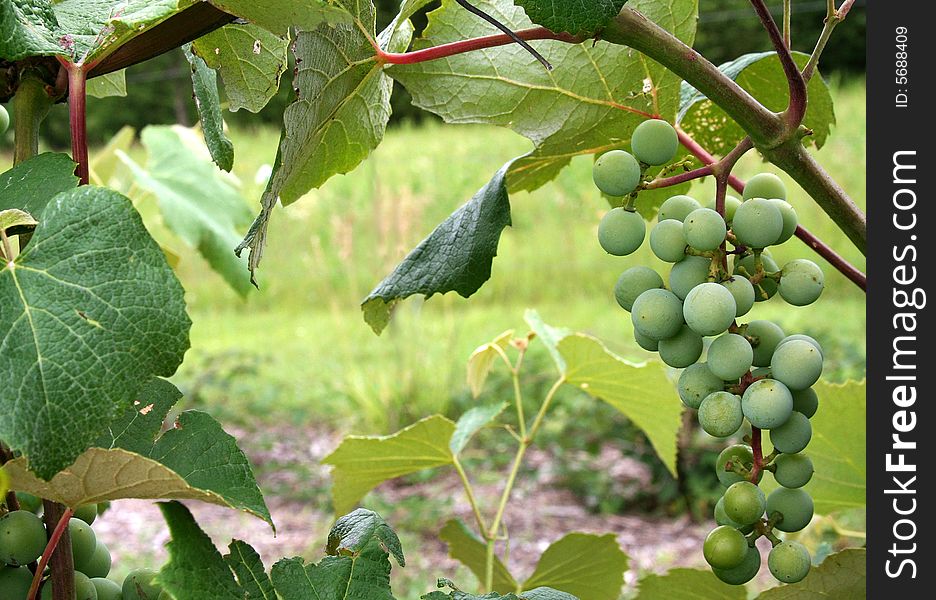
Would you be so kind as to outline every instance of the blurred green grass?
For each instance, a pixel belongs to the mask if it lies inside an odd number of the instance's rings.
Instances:
[[[352,173],[336,177],[295,204],[273,213],[267,250],[259,275],[261,290],[242,301],[196,256],[184,256],[179,268],[194,322],[191,350],[175,379],[195,404],[206,404],[227,419],[237,421],[273,420],[331,422],[340,429],[371,433],[389,432],[427,413],[447,412],[470,401],[464,381],[464,364],[472,349],[510,327],[523,330],[522,314],[527,307],[537,308],[547,322],[591,332],[628,357],[648,356],[632,342],[630,319],[617,306],[610,291],[620,271],[638,262],[666,270],[646,246],[624,260],[602,253],[595,240],[595,228],[607,206],[590,181],[590,158],[575,159],[556,181],[533,193],[512,194],[513,225],[502,237],[491,280],[469,301],[451,294],[427,301],[415,298],[401,304],[389,329],[377,339],[360,316],[359,302],[430,230],[482,186],[504,162],[528,150],[528,141],[508,131],[489,127],[429,125],[392,129],[372,156]],[[818,304],[796,309],[777,300],[756,306],[754,316],[778,320],[788,332],[803,331],[820,339],[827,349],[829,379],[864,376],[864,294],[795,239],[773,251],[779,262],[802,256],[818,260],[827,276],[827,290]],[[817,158],[861,206],[865,206],[865,124],[864,81],[833,84],[838,124]],[[255,176],[274,157],[278,133],[270,129],[234,129],[235,169],[247,198],[258,199],[262,186]],[[864,258],[809,198],[787,179],[801,222],[863,270]],[[740,163],[738,173],[745,178],[765,167],[753,152]],[[696,185],[691,193],[703,199],[713,191],[711,182]]]

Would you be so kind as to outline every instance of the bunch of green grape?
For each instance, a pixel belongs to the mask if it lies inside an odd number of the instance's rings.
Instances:
[[[111,568],[111,556],[106,544],[97,538],[91,526],[100,512],[107,508],[107,503],[86,505],[78,508],[68,523],[75,573],[76,600],[171,600],[169,594],[153,581],[157,572],[147,569],[134,570],[120,583],[108,578]],[[46,547],[49,533],[39,515],[42,507],[40,500],[30,494],[16,492],[21,510],[5,512],[0,504],[0,589],[0,600],[26,600],[37,568],[36,564]],[[51,580],[46,576],[41,585],[39,599],[51,600],[53,589]]]
[[[636,342],[645,350],[657,352],[665,364],[682,370],[677,383],[679,397],[686,406],[697,411],[701,429],[715,437],[728,439],[748,424],[752,430],[746,444],[729,445],[718,458],[717,477],[727,489],[714,510],[718,526],[706,537],[702,554],[720,580],[739,585],[751,580],[760,570],[761,557],[754,541],[765,536],[773,545],[767,560],[772,575],[788,584],[804,579],[812,562],[806,547],[795,541],[782,541],[776,533],[800,531],[813,519],[813,500],[802,488],[811,479],[814,466],[804,451],[812,435],[810,420],[819,405],[813,388],[823,369],[823,350],[816,340],[804,334],[787,335],[778,324],[765,320],[739,321],[757,304],[778,295],[789,304],[803,307],[817,300],[824,288],[823,273],[814,262],[799,258],[779,267],[767,248],[790,240],[797,227],[797,213],[787,201],[784,183],[772,173],[753,176],[744,189],[742,199],[727,196],[720,214],[713,199],[705,205],[687,194],[670,197],[659,207],[658,218],[649,235],[650,250],[661,260],[673,264],[665,278],[648,266],[635,266],[623,271],[614,288],[615,299],[631,316]],[[678,146],[677,132],[666,122],[653,119],[638,126],[632,139],[632,154],[620,149],[606,153],[594,163],[594,182],[606,195],[624,197],[623,206],[611,209],[599,223],[598,240],[605,252],[621,257],[635,252],[647,237],[645,221],[634,209],[649,166],[672,162]],[[780,486],[768,496],[757,486],[768,470]],[[762,457],[759,435],[767,429],[774,452]]]

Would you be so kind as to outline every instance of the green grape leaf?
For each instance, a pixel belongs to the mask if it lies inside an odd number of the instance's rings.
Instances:
[[[242,108],[255,113],[262,109],[278,91],[281,76],[286,69],[288,39],[273,34],[255,25],[230,24],[220,28],[201,37],[192,44],[192,51],[211,68],[217,70],[222,79],[229,110],[236,111]]]
[[[684,81],[682,85],[680,109],[678,120],[681,128],[708,150],[717,155],[727,154],[746,134],[725,112]],[[723,64],[719,68],[770,110],[777,112],[785,110],[789,100],[788,86],[779,59],[774,52],[743,55],[733,61]],[[808,84],[808,107],[802,124],[814,133],[802,140],[814,145],[819,149],[823,146],[835,121],[833,102],[828,85],[817,71]],[[801,69],[808,61],[809,55],[794,51],[793,58]]]
[[[799,583],[772,588],[758,595],[756,600],[854,600],[866,597],[866,550],[862,548],[849,548],[829,556],[817,567],[812,568],[806,578]]]
[[[474,435],[503,412],[507,406],[506,402],[476,406],[463,413],[456,423],[456,427],[449,444],[452,453],[457,455],[464,449]]]
[[[252,600],[277,600],[276,593],[259,555],[249,544],[239,540],[234,540],[228,545],[229,553],[223,557],[228,566],[235,575],[238,583],[245,594],[245,598]]]
[[[485,581],[486,565],[486,544],[469,530],[467,526],[458,519],[453,519],[448,521],[439,533],[439,538],[448,545],[448,556],[458,561],[470,569],[480,582]],[[493,583],[493,591],[501,593],[509,593],[517,590],[521,586],[496,554],[494,558]]]
[[[229,13],[243,18],[277,35],[285,36],[290,28],[306,31],[313,29],[322,24],[350,23],[353,19],[346,8],[347,3],[340,0],[267,0],[260,2],[253,0],[208,0],[211,4]]]
[[[513,335],[513,330],[507,330],[490,342],[478,347],[469,357],[467,369],[467,382],[474,398],[477,398],[480,394],[494,362],[502,351],[506,349]]]
[[[582,600],[602,600],[608,598],[617,598],[620,594],[625,572],[628,568],[628,557],[621,549],[614,534],[597,535],[573,532],[566,535],[549,546],[541,556],[534,572],[523,584],[524,589],[543,587],[553,588],[574,595]]]
[[[350,600],[393,600],[389,576],[391,568],[387,553],[378,540],[373,539],[359,552],[350,556],[326,556],[317,564],[305,564],[302,558],[283,559],[273,566],[271,576],[275,588],[282,600],[307,600],[311,598]]]
[[[156,197],[163,220],[170,230],[204,257],[212,268],[236,291],[244,297],[251,287],[243,276],[244,263],[232,254],[231,249],[238,241],[237,229],[251,220],[250,209],[238,191],[204,154],[203,146],[191,143],[194,136],[191,130],[178,126],[148,126],[142,131],[141,140],[148,153],[147,169],[143,168],[125,154],[121,154],[121,158],[131,171],[137,183]]]
[[[524,9],[528,17],[535,23],[555,32],[563,32],[590,37],[597,32],[619,13],[628,0],[594,0],[590,2],[584,2],[580,0],[515,0],[516,4]]]
[[[676,477],[676,460],[677,436],[681,426],[682,405],[677,396],[662,364],[653,360],[637,364],[625,360],[613,354],[598,339],[578,333],[562,338],[557,347],[566,364],[565,381],[592,396],[603,400],[621,412],[646,434],[657,454],[673,476]]]
[[[565,592],[546,587],[542,587],[518,593],[509,592],[502,595],[496,591],[481,595],[476,595],[459,590],[452,581],[443,578],[438,580],[438,588],[450,588],[450,592],[437,591],[421,596],[422,600],[580,600],[574,596]]]
[[[80,505],[125,498],[175,499],[196,499],[249,512],[273,524],[246,457],[229,434],[210,416],[200,411],[185,411],[177,418],[173,428],[159,435],[170,410],[182,395],[171,383],[154,378],[143,390],[132,407],[111,423],[106,432],[72,464],[46,483],[28,471],[26,460],[21,458],[8,463],[10,474],[18,488],[75,508]]]
[[[647,574],[639,580],[636,600],[671,600],[675,598],[690,598],[694,600],[746,600],[747,594],[745,587],[730,585],[721,581],[709,570],[679,568],[673,569],[662,575],[656,574]]]
[[[346,513],[366,494],[382,482],[425,469],[452,464],[453,456],[448,444],[455,429],[453,422],[438,414],[426,418],[389,436],[375,437],[347,436],[334,451],[322,460],[323,464],[331,465],[333,482],[332,493],[335,512]]]
[[[122,164],[117,152],[128,153],[136,135],[134,128],[125,125],[110,139],[104,147],[94,152],[91,158],[89,167],[91,183],[104,187],[120,187],[115,179],[119,171],[118,167]]]
[[[405,560],[399,538],[395,532],[380,515],[367,509],[359,508],[337,520],[330,531],[326,547],[326,553],[330,555],[355,556],[361,552],[374,540],[378,541],[385,550],[395,558],[400,566],[405,566]]]
[[[29,213],[18,209],[7,209],[5,210],[0,210],[0,230],[9,235],[15,235],[34,230],[38,223]]]
[[[0,270],[0,371],[5,385],[0,390],[0,437],[12,448],[23,452],[37,476],[47,480],[75,461],[119,412],[125,408],[150,377],[173,375],[189,345],[190,320],[186,314],[182,288],[127,197],[103,188],[86,186],[56,195],[39,216],[40,222],[27,249]]]
[[[58,27],[51,0],[0,0],[0,59],[12,62],[34,55],[56,54],[63,49],[55,42],[55,32]]]
[[[493,259],[496,255],[501,231],[511,224],[510,207],[505,175],[510,167],[510,161],[465,204],[453,213],[413,250],[403,260],[365,299],[362,305],[365,320],[378,336],[389,322],[393,308],[401,300],[415,294],[421,294],[428,297],[453,291],[466,298],[475,293],[490,277]]]
[[[191,67],[194,98],[205,141],[212,159],[222,170],[230,172],[234,162],[234,149],[233,144],[224,133],[219,94],[217,86],[217,74],[199,57],[192,53],[191,44],[186,44],[183,48],[183,52]]]
[[[531,140],[536,149],[512,164],[508,180],[510,189],[534,190],[555,177],[575,156],[594,154],[626,146],[635,127],[653,113],[672,122],[679,106],[680,78],[632,49],[604,42],[573,45],[556,41],[537,41],[532,44],[556,67],[547,71],[521,47],[510,45],[413,65],[397,65],[388,69],[389,74],[403,84],[412,95],[416,105],[438,115],[450,123],[484,123],[507,127]],[[445,1],[442,8],[431,13],[428,28],[414,46],[418,49],[490,33],[490,26],[459,7],[453,0]],[[690,45],[695,36],[698,0],[631,0],[630,5]],[[521,9],[508,0],[482,0],[475,4],[516,30],[532,25]]]
[[[127,97],[127,92],[125,70],[119,70],[114,72],[110,73],[87,80],[86,87],[86,91],[87,95],[95,98],[118,97]]]
[[[556,364],[558,370],[563,374],[566,370],[566,362],[558,349],[558,345],[561,340],[573,333],[570,329],[554,327],[544,322],[538,312],[533,309],[526,309],[524,316],[525,321],[530,327],[532,332],[536,335],[536,339],[543,343]]]
[[[0,175],[0,210],[18,209],[28,213],[38,219],[49,201],[59,193],[77,187],[79,179],[74,174],[76,165],[68,155],[59,153],[42,153],[22,162]]]

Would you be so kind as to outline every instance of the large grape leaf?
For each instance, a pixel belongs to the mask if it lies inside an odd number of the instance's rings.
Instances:
[[[324,23],[333,24],[352,21],[352,17],[346,9],[346,4],[340,0],[265,0],[261,2],[254,0],[208,0],[211,4],[231,14],[236,15],[256,24],[277,35],[285,35],[290,28],[294,28],[305,31],[311,30]]]
[[[0,60],[16,61],[29,56],[61,53],[62,49],[55,41],[55,31],[59,28],[52,6],[51,0],[0,0]]]
[[[628,0],[593,0],[589,2],[580,0],[515,0],[516,4],[524,9],[527,15],[534,23],[544,26],[554,32],[563,32],[579,35],[591,36],[597,32],[615,16],[619,13]]]
[[[323,464],[332,465],[332,494],[335,511],[341,513],[348,511],[367,493],[382,482],[425,469],[452,464],[453,457],[449,444],[456,424],[438,414],[426,418],[389,436],[377,437],[347,436],[334,451],[322,460]]]
[[[178,416],[172,428],[160,435],[165,418],[182,395],[171,383],[155,378],[143,390],[133,405],[111,424],[103,435],[71,465],[46,482],[29,473],[25,458],[9,462],[10,473],[18,489],[74,507],[86,504],[125,498],[174,499],[195,499],[247,511],[271,523],[271,518],[246,457],[229,434],[211,416],[199,411],[187,411]]]
[[[480,582],[484,582],[486,575],[487,545],[471,532],[466,525],[456,518],[448,521],[439,533],[439,538],[447,544],[449,557],[455,559],[470,569]],[[495,554],[493,569],[493,591],[500,593],[508,593],[517,591],[521,586],[509,571],[499,557]]]
[[[523,589],[533,589],[541,587],[548,587],[572,594],[582,600],[602,600],[619,597],[624,580],[624,574],[628,567],[628,558],[617,542],[614,534],[597,535],[574,532],[566,535],[549,546],[541,556],[534,572],[523,584]]]
[[[517,593],[511,592],[502,595],[496,591],[481,595],[465,592],[457,588],[454,583],[447,579],[439,579],[436,585],[440,588],[450,588],[448,592],[436,590],[420,597],[424,600],[580,600],[574,596],[565,592],[546,587],[542,587]]]
[[[747,134],[724,111],[687,83],[683,82],[678,120],[681,127],[710,152],[720,155],[726,154]],[[775,51],[744,55],[718,67],[769,109],[776,112],[786,109],[789,101],[788,84]],[[804,142],[814,144],[818,149],[823,146],[835,121],[833,102],[828,85],[817,72],[808,83],[808,104],[803,125],[813,131],[811,136],[804,138]],[[799,68],[804,67],[810,55],[794,51],[793,56]]]
[[[235,576],[239,585],[246,595],[245,597],[251,600],[277,600],[276,592],[259,555],[250,545],[239,540],[234,540],[229,546],[229,553],[224,556],[224,560]]]
[[[68,155],[57,153],[42,153],[22,162],[0,175],[0,210],[17,209],[24,211],[37,218],[51,199],[61,192],[78,187],[78,178],[74,175],[75,164]]]
[[[112,97],[126,97],[127,93],[126,83],[125,70],[121,69],[107,74],[89,79],[86,84],[86,92],[89,97],[101,98]]]
[[[772,588],[759,595],[757,600],[859,600],[866,597],[866,550],[862,548],[849,548],[829,556],[817,567],[812,568],[806,578],[799,583]]]
[[[512,165],[509,178],[510,189],[535,189],[550,180],[575,156],[599,153],[628,144],[633,129],[651,113],[673,122],[678,108],[680,81],[675,75],[630,48],[603,42],[573,45],[555,41],[532,42],[556,68],[547,72],[532,56],[515,45],[487,49],[420,64],[394,66],[387,71],[410,91],[416,105],[437,114],[449,123],[487,123],[507,127],[531,139],[536,150]],[[491,33],[489,25],[462,9],[452,0],[444,0],[442,8],[432,13],[423,39],[416,41],[416,49]],[[628,4],[691,45],[696,25],[698,0],[633,0]],[[522,10],[507,0],[482,0],[476,4],[513,28],[521,29],[532,25]]]
[[[208,150],[213,160],[221,169],[229,172],[233,168],[234,156],[234,149],[233,144],[224,133],[219,93],[217,86],[217,74],[199,57],[193,54],[191,43],[183,46],[184,54],[190,65],[192,75],[193,91],[196,107]]]
[[[437,293],[442,294],[453,291],[467,298],[479,289],[490,277],[493,259],[496,255],[500,235],[503,229],[511,224],[509,201],[505,176],[512,163],[508,163],[465,204],[453,213],[413,250],[403,260],[363,301],[362,308],[365,320],[378,335],[389,322],[392,310],[398,301],[415,294],[422,294],[428,298]]]
[[[0,437],[14,449],[22,451],[37,476],[47,480],[74,461],[135,396],[150,377],[173,375],[189,345],[188,333],[191,323],[186,314],[182,287],[128,199],[115,192],[89,185],[62,193],[52,199],[41,214],[31,242],[21,254],[0,269],[0,376],[5,384],[0,389]]]
[[[125,154],[121,155],[122,160],[130,169],[138,184],[156,197],[165,224],[188,245],[198,250],[216,272],[239,294],[246,295],[251,287],[243,276],[244,262],[232,254],[231,249],[238,241],[238,228],[251,221],[250,210],[240,193],[204,154],[204,147],[190,143],[191,131],[180,126],[148,126],[142,131],[141,140],[148,153],[147,168],[143,168]]]
[[[747,594],[745,587],[729,585],[721,581],[708,569],[703,570],[679,568],[673,569],[662,575],[654,574],[648,574],[639,580],[638,589],[636,600],[671,600],[675,598],[690,598],[694,600],[746,600]]]

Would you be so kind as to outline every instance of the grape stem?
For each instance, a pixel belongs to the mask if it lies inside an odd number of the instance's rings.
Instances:
[[[80,185],[87,185],[89,181],[89,163],[87,139],[86,112],[86,70],[83,65],[70,63],[61,58],[60,61],[68,71],[68,101],[73,161],[77,163],[76,174],[78,176]]]
[[[558,34],[543,27],[537,27],[513,32],[514,37],[506,34],[498,34],[468,39],[404,53],[394,53],[386,52],[375,44],[374,48],[377,53],[378,61],[388,64],[415,64],[435,60],[473,51],[517,43],[518,39],[523,41],[540,40],[553,40],[573,44],[581,43],[585,39],[564,33]]]
[[[806,80],[794,61],[788,44],[773,18],[764,0],[751,0],[752,6],[769,36],[781,63],[782,68],[788,81],[789,93],[789,105],[782,115],[788,130],[796,130],[801,124],[806,113],[807,101],[807,91]]]
[[[753,462],[750,475],[750,481],[756,483],[762,472],[764,464],[764,459],[762,447],[762,434],[761,429],[752,426],[751,442],[751,446],[753,454]]]
[[[47,545],[40,558],[27,596],[27,600],[37,600],[39,588],[46,566],[51,562],[52,571],[51,584],[53,588],[53,600],[69,600],[75,597],[75,587],[73,574],[74,568],[70,540],[68,534],[68,525],[73,513],[72,509],[50,501],[44,501],[46,527],[50,528],[54,527],[48,541]]]

